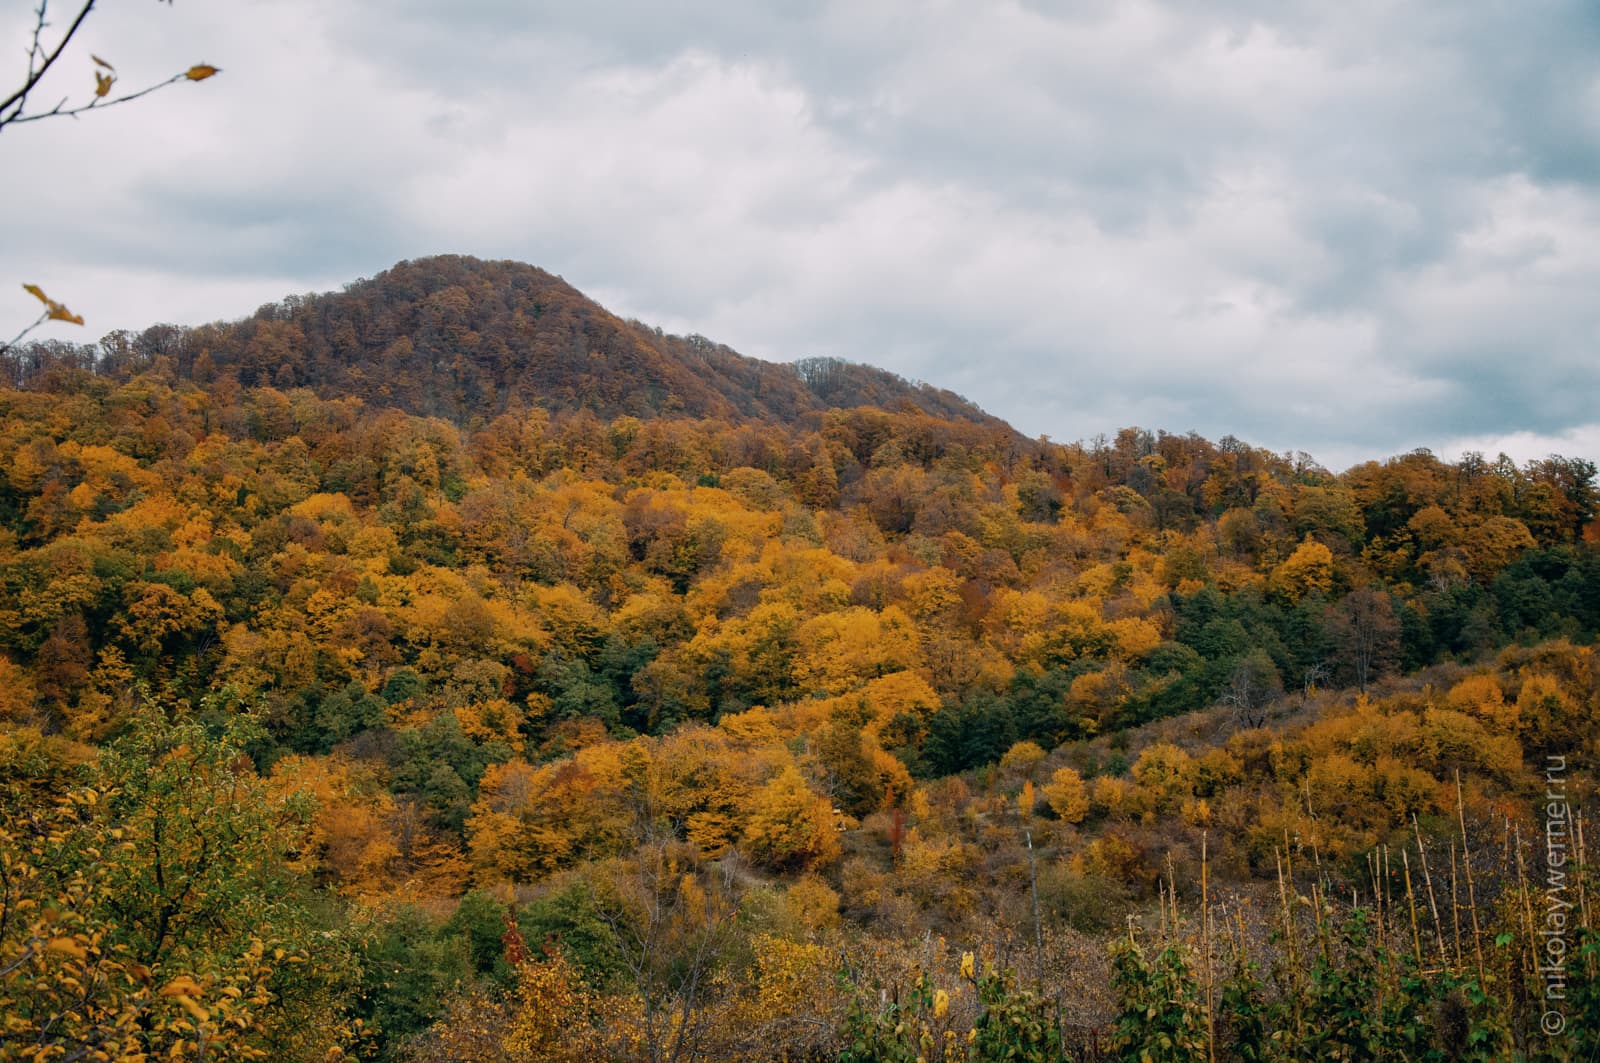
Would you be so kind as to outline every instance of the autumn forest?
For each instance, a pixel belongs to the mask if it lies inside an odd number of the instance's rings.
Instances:
[[[1600,490],[1591,461],[1410,453],[1332,473],[1309,455],[1137,428],[1073,445],[1026,437],[952,393],[838,359],[772,364],[613,316],[549,273],[515,263],[445,257],[406,262],[336,293],[292,298],[236,323],[114,334],[91,346],[37,341],[0,354],[0,1059],[37,1060],[1057,1060],[1592,1059],[1600,1049],[1600,941],[1584,835],[1600,759]],[[1547,995],[1559,959],[1560,1009]]]

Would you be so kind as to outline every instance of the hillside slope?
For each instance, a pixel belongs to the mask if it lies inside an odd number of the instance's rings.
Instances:
[[[1217,1059],[1594,1059],[1600,1045],[1516,1056],[1541,1027],[1535,910],[1546,911],[1552,790],[1593,824],[1600,745],[1600,490],[1590,461],[1441,460],[1423,450],[1333,474],[1302,457],[1132,427],[1088,446],[1025,440],[999,422],[880,373],[834,363],[775,367],[620,321],[532,267],[438,258],[228,325],[114,336],[96,347],[30,347],[0,396],[0,1045],[35,1043],[44,1055],[288,1060],[662,1059],[661,1030],[693,1027],[697,1060],[764,1063],[781,1044],[792,1059],[945,1059],[1196,1059],[1207,1036]],[[1573,1031],[1600,1031],[1600,938],[1584,901],[1570,941]],[[1600,896],[1578,842],[1568,896]],[[1202,1021],[1217,1000],[1250,1023]]]

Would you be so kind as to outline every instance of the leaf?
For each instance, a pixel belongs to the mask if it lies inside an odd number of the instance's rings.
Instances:
[[[190,67],[184,76],[190,81],[201,81],[211,77],[220,72],[219,68],[203,63]]]
[[[95,71],[96,84],[95,95],[98,98],[102,98],[108,95],[115,80],[114,76]]]
[[[199,984],[191,977],[187,975],[180,975],[172,980],[159,991],[161,995],[167,997],[179,997],[200,995],[203,991]]]
[[[208,1022],[210,1018],[209,1012],[201,1006],[191,997],[185,994],[179,994],[173,999],[198,1022],[203,1023]]]
[[[51,320],[57,320],[80,325],[84,325],[84,319],[79,315],[74,314],[63,305],[48,297],[39,286],[32,284],[23,284],[24,289],[45,304],[48,309],[47,318]]]
[[[107,61],[95,55],[91,54],[90,57],[95,64],[108,70],[115,70],[114,66]]]
[[[68,955],[80,961],[86,959],[88,953],[80,943],[69,937],[58,937],[50,941],[46,947],[48,951]]]

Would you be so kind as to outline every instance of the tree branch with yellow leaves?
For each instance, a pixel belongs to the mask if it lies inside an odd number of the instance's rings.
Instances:
[[[49,109],[30,113],[26,110],[29,99],[72,42],[95,7],[97,0],[85,0],[53,47],[49,42],[49,0],[39,0],[28,50],[27,71],[20,85],[0,102],[0,132],[9,126],[51,118],[72,117],[137,100],[176,83],[203,81],[220,72],[217,67],[203,62],[138,90],[112,96],[118,77],[113,64],[96,55],[90,54],[94,84],[87,99],[74,103],[72,95],[64,96]],[[6,353],[46,321],[55,320],[82,325],[83,318],[47,296],[37,285],[28,284],[23,287],[45,305],[45,311],[10,341],[0,345],[0,354]]]

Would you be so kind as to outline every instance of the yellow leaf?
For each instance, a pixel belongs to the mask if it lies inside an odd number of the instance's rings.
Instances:
[[[87,953],[83,946],[73,939],[66,937],[58,937],[50,941],[46,947],[48,951],[68,955],[79,960],[86,959]]]
[[[209,1021],[210,1015],[208,1011],[197,1003],[191,996],[180,994],[175,997],[176,1002],[198,1022],[203,1023]]]
[[[219,68],[206,64],[198,64],[189,68],[185,75],[190,81],[201,81],[211,77],[220,72]]]
[[[102,98],[108,95],[115,79],[114,76],[95,71],[96,84],[95,95],[98,98]]]
[[[45,304],[48,309],[47,317],[52,320],[58,320],[80,325],[84,324],[84,319],[80,316],[73,313],[63,305],[48,297],[38,285],[30,284],[23,284],[24,289]]]
[[[114,70],[114,66],[107,61],[95,55],[91,54],[90,57],[95,64],[108,70]]]
[[[172,980],[159,991],[162,996],[173,997],[193,996],[202,994],[202,988],[193,978],[187,975],[180,975]]]

